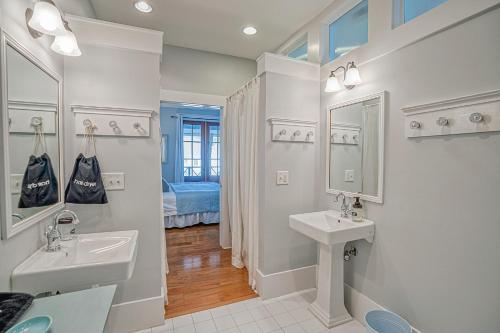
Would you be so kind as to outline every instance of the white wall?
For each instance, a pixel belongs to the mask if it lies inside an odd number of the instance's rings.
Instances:
[[[167,45],[164,45],[162,65],[161,66],[161,88],[167,90],[172,90],[214,95],[227,96],[231,94],[256,75],[256,62],[252,60],[225,55],[209,52],[185,48]]]
[[[390,1],[370,3],[370,43],[322,69],[322,79],[326,80],[328,71],[351,60],[359,61],[364,83],[353,90],[332,94],[321,94],[321,123],[326,123],[326,110],[329,106],[384,90],[388,91],[385,142],[385,200],[383,205],[366,203],[368,216],[376,222],[375,244],[370,245],[363,241],[356,242],[360,254],[346,266],[345,279],[347,283],[380,304],[402,315],[415,327],[425,333],[468,332],[488,333],[500,331],[500,264],[500,227],[498,198],[500,159],[500,133],[479,134],[409,140],[405,138],[401,107],[492,90],[500,88],[500,45],[497,41],[500,28],[500,8],[492,10],[463,22],[464,18],[490,7],[499,1],[469,1],[453,0],[393,31],[390,30]],[[322,147],[321,170],[316,191],[324,194],[325,155]],[[305,27],[318,37],[322,17],[329,16],[326,12]],[[332,197],[322,194],[320,208],[332,207]],[[322,146],[326,144],[325,132],[322,131]]]
[[[71,111],[71,105],[83,105],[154,110],[149,138],[97,137],[97,152],[102,172],[125,172],[125,191],[107,191],[109,205],[69,205],[79,215],[81,223],[78,227],[78,233],[135,229],[139,231],[137,260],[132,278],[119,284],[113,303],[120,304],[155,299],[158,304],[152,311],[154,315],[146,320],[144,315],[139,319],[126,318],[120,322],[114,322],[111,329],[108,324],[107,332],[118,332],[131,331],[159,325],[163,322],[162,292],[164,256],[163,258],[164,238],[162,225],[160,141],[159,100],[160,85],[159,78],[159,69],[161,54],[157,54],[135,50],[132,43],[130,49],[120,48],[112,48],[93,44],[91,39],[82,38],[81,42],[82,56],[77,58],[65,58],[65,136],[66,148],[65,152],[66,174],[68,178],[83,139],[74,134],[74,116]],[[74,26],[87,30],[87,26],[95,27],[95,21],[86,21]],[[75,34],[79,37],[79,30],[75,30]]]
[[[47,66],[63,77],[63,58],[51,51],[49,47],[51,40],[46,37],[36,40],[32,39],[26,28],[24,15],[26,8],[32,5],[32,0],[0,0],[0,25],[3,30],[24,46]],[[33,253],[45,243],[44,231],[46,223],[51,219],[47,220],[28,229],[8,240],[0,240],[0,256],[1,260],[0,269],[0,291],[7,291],[11,289],[10,280],[10,276],[13,269]]]
[[[54,0],[60,7],[64,13],[69,14],[81,16],[91,18],[95,18],[96,14],[93,6],[90,0]]]
[[[272,142],[271,127],[267,119],[274,117],[314,121],[319,121],[319,86],[318,77],[307,79],[302,78],[296,74],[315,66],[301,61],[272,56],[278,66],[286,66],[289,75],[265,69],[261,77],[261,103],[259,123],[259,137],[260,137],[258,158],[259,170],[259,270],[265,275],[316,264],[316,242],[290,229],[288,215],[313,211],[317,208],[317,198],[315,186],[317,163],[319,156],[319,141],[313,144],[284,142]],[[276,173],[279,169],[289,171],[289,185],[276,185]]]

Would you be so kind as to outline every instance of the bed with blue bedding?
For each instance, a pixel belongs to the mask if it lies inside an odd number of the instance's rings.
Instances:
[[[163,200],[165,223],[165,228],[181,228],[201,223],[207,224],[220,223],[220,184],[212,182],[186,182],[184,183],[172,183],[168,184],[169,191],[163,193]]]

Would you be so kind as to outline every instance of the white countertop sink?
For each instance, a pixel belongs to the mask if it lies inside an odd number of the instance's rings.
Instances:
[[[46,246],[41,248],[16,268],[11,275],[13,290],[36,294],[49,291],[67,291],[102,284],[106,284],[129,279],[132,275],[136,259],[138,230],[125,231],[108,232],[89,234],[77,234],[73,240],[67,241],[61,241],[61,250],[56,252],[46,252]]]
[[[373,241],[375,226],[374,222],[365,219],[361,222],[354,222],[347,218],[341,218],[339,212],[333,211],[325,211],[293,215],[289,215],[289,224],[291,228],[321,243],[328,245],[347,242],[361,239],[365,239],[370,242]]]

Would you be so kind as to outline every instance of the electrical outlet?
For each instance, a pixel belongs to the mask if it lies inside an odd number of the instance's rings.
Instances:
[[[22,183],[24,175],[22,174],[11,174],[10,181],[11,190],[11,194],[20,194],[22,189]]]
[[[288,171],[277,171],[277,175],[276,180],[277,185],[288,185],[289,183],[289,175]]]
[[[354,170],[345,170],[345,177],[344,181],[347,182],[354,182]]]
[[[102,178],[105,189],[106,190],[110,191],[125,190],[125,188],[124,173],[102,173]]]

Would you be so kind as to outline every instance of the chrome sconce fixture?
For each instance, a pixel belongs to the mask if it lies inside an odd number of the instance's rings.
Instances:
[[[53,36],[54,40],[50,48],[55,52],[65,56],[80,56],[81,54],[76,38],[69,25],[62,17],[61,13],[52,0],[37,0],[32,8],[27,9],[25,14],[26,22],[28,30],[33,38],[39,38],[45,35]]]
[[[354,62],[348,62],[346,66],[340,66],[331,72],[330,76],[327,81],[324,91],[328,93],[333,92],[337,92],[343,89],[343,87],[347,88],[349,90],[362,83],[362,80],[359,71]],[[335,72],[342,69],[344,71],[343,86],[341,85],[338,79],[335,75]]]

